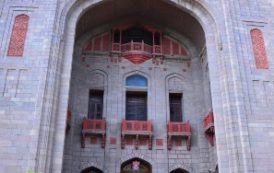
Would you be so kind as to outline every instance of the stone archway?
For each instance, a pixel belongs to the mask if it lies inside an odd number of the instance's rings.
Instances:
[[[152,169],[151,164],[139,158],[135,158],[128,160],[121,164],[121,173],[152,173]]]
[[[62,14],[65,18],[61,17],[60,20],[67,23],[61,23],[60,28],[60,35],[64,35],[64,43],[60,41],[60,49],[58,55],[61,55],[61,62],[55,67],[57,72],[62,72],[59,74],[66,74],[68,75],[52,76],[48,76],[55,78],[56,82],[59,81],[61,85],[56,86],[55,97],[59,97],[58,103],[59,107],[56,110],[56,124],[51,128],[58,129],[65,129],[65,123],[64,121],[66,113],[67,103],[69,88],[68,82],[70,81],[70,75],[74,43],[76,28],[76,24],[79,19],[83,14],[85,12],[90,9],[94,6],[104,2],[102,1],[79,1],[72,3],[65,8]],[[219,55],[217,50],[218,40],[218,36],[211,33],[218,33],[216,28],[215,23],[211,15],[208,11],[204,6],[197,2],[195,2],[193,6],[193,1],[180,2],[176,3],[175,2],[165,1],[168,4],[172,5],[174,8],[181,7],[188,13],[189,13],[195,17],[197,21],[201,24],[205,32],[206,41],[207,49],[207,54],[212,58],[210,62],[217,61]],[[60,149],[60,145],[64,145],[64,141],[58,140],[61,138],[65,138],[64,132],[60,131],[57,132],[59,133],[48,135],[52,137],[53,142],[44,145],[37,148],[41,148],[41,153],[48,148],[53,147],[52,152],[48,159],[44,159],[42,154],[38,156],[37,169],[46,172],[52,172],[46,170],[53,170],[60,173],[62,163],[63,149]],[[219,70],[214,63],[209,63],[210,75],[215,89],[213,94],[220,93],[220,89],[221,85],[219,81],[219,76],[217,75]],[[50,131],[41,131],[41,137],[45,136]],[[216,108],[216,115],[223,110]],[[216,101],[216,105],[220,104],[220,100]],[[51,145],[57,141],[58,141],[58,145]],[[207,24],[209,23],[213,24],[213,26]],[[49,90],[48,92],[54,92]]]

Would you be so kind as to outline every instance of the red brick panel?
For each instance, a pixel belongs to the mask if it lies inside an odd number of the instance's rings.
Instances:
[[[106,52],[110,50],[110,34],[107,34],[102,37],[103,43],[102,51],[105,51]]]
[[[163,146],[163,139],[158,138],[157,140],[156,138],[156,145],[159,146]]]
[[[179,44],[175,42],[172,42],[173,55],[179,55]]]
[[[266,52],[264,40],[262,31],[258,29],[253,29],[250,31],[251,35],[253,50],[255,58],[256,65],[257,69],[268,69],[269,67]]]
[[[95,37],[94,44],[94,51],[101,51],[101,37],[100,36],[96,38]]]
[[[10,56],[23,56],[24,48],[25,41],[28,28],[29,18],[29,16],[23,14],[15,17],[15,21],[13,27],[11,36],[10,40],[9,47],[7,55]]]
[[[184,47],[181,47],[181,55],[186,56],[187,54],[187,52]]]
[[[112,145],[116,145],[117,141],[118,140],[114,137],[110,137],[110,144]]]
[[[165,37],[164,36],[162,42],[163,40],[163,46],[162,44],[163,48],[163,54],[167,54],[167,55],[171,54],[171,40]]]

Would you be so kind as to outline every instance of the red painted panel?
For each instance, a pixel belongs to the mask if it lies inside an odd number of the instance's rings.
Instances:
[[[147,145],[148,141],[148,138],[146,137],[141,136],[140,138],[139,136],[139,144],[142,145]]]
[[[125,140],[126,145],[133,145],[135,140],[134,141],[134,137],[130,136],[128,136]]]
[[[167,126],[168,129],[167,129],[169,133],[180,132],[190,133],[191,131],[191,127],[189,123],[189,122],[184,123],[178,122],[169,122]]]
[[[85,51],[92,51],[93,46],[92,41],[92,39],[87,45],[85,49]]]
[[[179,44],[175,42],[172,42],[173,55],[179,55]]]
[[[100,36],[96,38],[94,40],[94,51],[101,51],[101,36]]]
[[[118,140],[114,137],[110,137],[110,144],[112,145],[116,145],[117,141]]]
[[[165,37],[164,36],[162,41],[163,43],[162,47],[163,45],[163,54],[171,54],[171,50],[170,52],[171,47],[171,43],[170,39],[169,39]]]
[[[105,51],[106,52],[110,50],[110,34],[107,34],[102,37],[103,43],[102,51]]]
[[[263,35],[262,31],[258,29],[253,29],[250,31],[251,35],[252,42],[254,55],[255,57],[256,67],[259,69],[268,69],[269,67],[267,57],[265,46]]]
[[[152,122],[150,121],[131,121],[123,120],[122,123],[122,131],[124,132],[128,132],[133,131],[131,132],[136,132],[137,135],[139,131],[140,132],[152,132]]]
[[[182,138],[175,138],[175,146],[182,146]]]
[[[214,119],[213,112],[209,112],[207,116],[205,117],[203,121],[204,127],[206,129],[210,126],[212,125],[213,127],[214,123]]]
[[[83,122],[83,130],[89,130],[100,131],[105,132],[106,127],[106,123],[104,119],[84,119]]]
[[[23,14],[15,17],[15,19],[13,27],[8,51],[7,55],[10,56],[23,56],[25,41],[28,28],[29,18],[30,17],[24,14]]]
[[[154,45],[154,53],[159,54],[161,53],[161,47],[158,45]]]
[[[158,139],[160,138],[156,139],[156,145],[159,146],[163,146],[163,139]]]
[[[180,54],[184,56],[188,55],[187,54],[187,52],[184,47],[181,47],[181,53]]]
[[[91,140],[91,144],[97,144],[97,137],[95,136],[93,136],[89,139]]]

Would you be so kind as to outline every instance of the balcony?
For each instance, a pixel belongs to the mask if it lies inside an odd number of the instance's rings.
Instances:
[[[140,64],[150,59],[154,56],[159,55],[161,55],[161,46],[159,45],[154,45],[152,46],[147,44],[142,41],[143,42],[135,42],[131,41],[131,42],[123,44],[117,43],[112,43],[112,53],[117,53],[119,54],[130,61],[135,64]]]
[[[211,145],[212,146],[214,146],[215,129],[214,126],[214,117],[213,112],[209,112],[204,119],[203,122],[204,129],[206,137]]]
[[[126,120],[122,120],[121,127],[121,147],[123,150],[125,146],[125,142],[126,138],[131,136],[135,137],[135,148],[138,149],[140,140],[139,141],[139,137],[147,137],[148,143],[148,148],[151,149],[152,149],[152,140],[153,130],[153,126],[151,121],[137,121],[129,120],[131,121]]]
[[[87,136],[91,136],[96,137],[94,138],[100,137],[102,138],[101,145],[103,149],[105,147],[106,127],[106,123],[105,119],[89,119],[85,118],[83,119],[82,130],[82,146],[84,149],[85,145],[85,140]]]
[[[187,149],[190,150],[191,146],[191,127],[189,122],[184,123],[182,122],[169,122],[167,125],[168,141],[168,149],[171,150],[172,148],[172,143],[174,138],[183,137],[181,138],[186,139]]]

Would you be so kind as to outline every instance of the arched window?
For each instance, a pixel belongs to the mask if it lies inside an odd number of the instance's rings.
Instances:
[[[256,28],[250,31],[254,55],[255,57],[256,68],[261,69],[268,69],[269,67],[267,57],[265,46],[263,35],[262,31]]]
[[[136,74],[135,75],[129,76],[126,80],[126,86],[130,86],[143,87],[147,87],[148,83],[146,78],[140,75]]]
[[[148,82],[146,78],[140,75],[136,74],[135,75],[129,76],[126,80],[126,87],[128,87],[126,93],[126,120],[139,120],[146,121],[147,119],[147,92],[146,88],[148,84]]]
[[[10,56],[23,56],[25,41],[28,28],[29,18],[29,16],[23,14],[15,17],[15,19],[14,23],[10,40],[9,47],[7,55]]]

